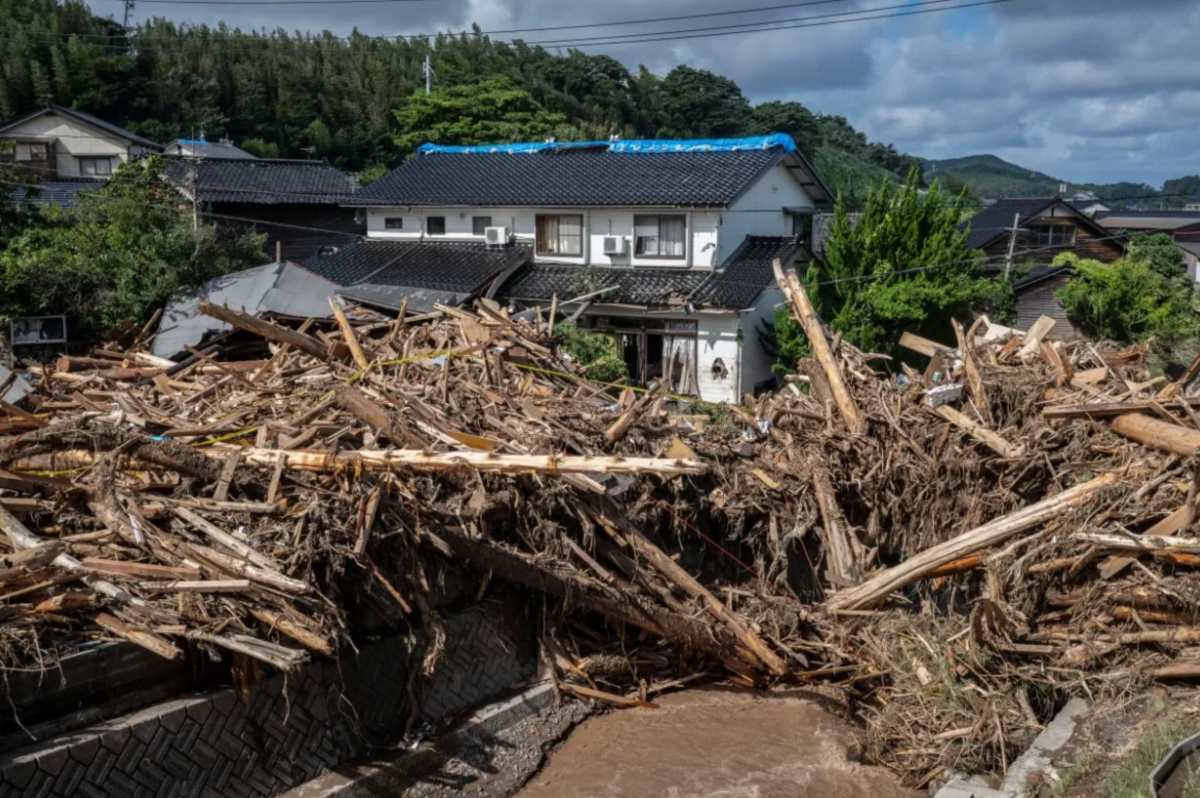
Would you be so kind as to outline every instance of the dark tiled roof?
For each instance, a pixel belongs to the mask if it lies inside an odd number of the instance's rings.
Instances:
[[[79,194],[94,191],[102,187],[105,181],[101,180],[82,180],[78,181],[44,181],[38,184],[35,190],[23,186],[13,188],[10,196],[13,202],[27,202],[32,205],[54,206],[64,208],[73,207]]]
[[[522,246],[489,247],[482,243],[463,242],[379,241],[363,240],[339,249],[335,254],[312,257],[302,263],[305,268],[343,287],[358,287],[367,286],[421,289],[466,294],[472,294],[482,289],[494,278],[526,261],[530,255],[530,248]]]
[[[669,268],[636,268],[602,267],[546,263],[534,263],[524,267],[501,287],[499,294],[501,298],[528,301],[549,301],[555,294],[562,301],[606,288],[615,288],[595,297],[594,301],[609,304],[652,305],[683,304],[691,293],[703,284],[712,272]]]
[[[527,152],[449,153],[439,152],[420,154],[360,191],[352,203],[358,205],[549,207],[654,206],[722,207],[734,200],[767,169],[788,154],[781,148],[755,150],[666,152],[611,152],[603,147]]]
[[[353,198],[359,186],[351,176],[324,162],[281,159],[241,159],[221,158],[196,160],[171,156],[168,160],[168,176],[184,190],[190,190],[191,170],[195,167],[200,202],[247,203],[269,205],[329,205],[340,204]]]
[[[803,250],[800,240],[794,237],[748,236],[743,242],[718,270],[691,297],[693,304],[735,309],[744,309],[752,306],[760,292],[774,283],[773,262],[777,258],[786,266],[790,265]]]
[[[1027,220],[1040,214],[1057,201],[1053,196],[1040,198],[1017,198],[1001,199],[976,213],[966,225],[969,230],[967,244],[972,249],[982,248],[1000,236],[1007,235],[1007,228],[1011,228],[1015,214],[1020,214],[1022,224]]]
[[[156,151],[162,150],[162,146],[157,143],[109,122],[87,113],[55,104],[50,104],[43,108],[0,126],[0,131],[19,124],[45,113],[55,113],[72,118],[83,123],[100,129],[112,135]]]
[[[1049,279],[1062,275],[1071,275],[1075,269],[1069,265],[1056,266],[1047,265],[1034,268],[1029,274],[1016,281],[1013,286],[1014,291],[1020,293]]]
[[[186,149],[188,155],[209,158],[242,159],[254,160],[258,157],[245,151],[229,142],[225,141],[210,142],[205,140],[187,139],[177,139],[166,146],[166,153],[171,154],[183,154],[182,150]]]

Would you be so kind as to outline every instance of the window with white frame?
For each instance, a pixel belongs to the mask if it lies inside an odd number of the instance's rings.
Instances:
[[[582,215],[536,215],[536,254],[540,256],[582,256],[583,228]]]
[[[106,157],[79,157],[80,175],[87,177],[104,177],[111,176],[113,170],[112,157],[104,156]]]
[[[401,230],[404,228],[403,217],[384,217],[384,230]]]
[[[492,226],[492,216],[472,216],[472,233],[476,236],[484,236],[486,233],[486,228]]]
[[[444,216],[429,216],[426,220],[426,233],[429,235],[445,235],[446,231],[446,220]]]
[[[686,250],[686,217],[682,215],[663,215],[638,215],[634,216],[635,240],[634,254],[638,256],[677,259],[684,259]]]

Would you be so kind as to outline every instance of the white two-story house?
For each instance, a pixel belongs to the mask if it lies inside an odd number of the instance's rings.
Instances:
[[[150,140],[84,112],[56,105],[48,106],[0,126],[0,164],[7,164],[26,174],[40,189],[34,201],[60,205],[70,204],[78,193],[97,187],[109,178],[122,163],[162,150],[161,146]],[[22,197],[28,192],[18,192]]]
[[[619,338],[631,376],[639,382],[664,379],[674,393],[715,401],[735,401],[771,376],[771,359],[761,341],[763,326],[782,299],[771,274],[775,257],[790,265],[809,256],[802,239],[815,209],[829,206],[831,195],[789,137],[777,134],[742,139],[578,142],[466,146],[424,145],[412,159],[356,194],[350,203],[366,213],[367,239],[305,262],[306,267],[341,286],[341,295],[375,306],[420,308],[487,295],[516,306],[547,305],[557,298],[562,316],[575,316],[581,325]]]

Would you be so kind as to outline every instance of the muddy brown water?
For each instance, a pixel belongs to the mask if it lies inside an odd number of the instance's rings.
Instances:
[[[559,798],[563,796],[696,798],[860,798],[913,798],[918,794],[903,788],[889,771],[854,762],[858,744],[850,726],[816,702],[797,693],[760,694],[737,690],[707,689],[668,695],[658,700],[658,709],[643,708],[614,712],[586,721],[552,754],[543,769],[516,798]]]

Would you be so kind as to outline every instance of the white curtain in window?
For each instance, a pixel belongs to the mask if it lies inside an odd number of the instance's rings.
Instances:
[[[685,224],[684,217],[676,216],[662,216],[659,221],[660,255],[667,257],[683,257],[685,253]]]
[[[682,395],[697,395],[698,391],[696,377],[695,338],[680,336],[663,336],[664,365],[663,374],[671,392]]]
[[[557,253],[577,255],[582,253],[581,243],[582,239],[582,219],[578,216],[562,216],[558,218]]]
[[[658,250],[659,244],[659,231],[658,216],[637,216],[635,220],[635,239],[637,243],[636,254],[649,256],[659,254]]]

